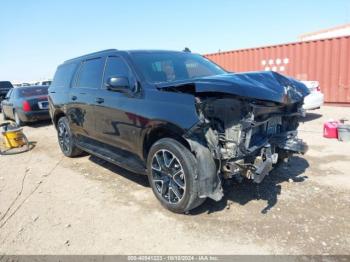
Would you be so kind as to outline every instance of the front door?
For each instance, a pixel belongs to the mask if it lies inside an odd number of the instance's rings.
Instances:
[[[112,146],[128,151],[133,152],[136,141],[140,136],[140,130],[146,123],[137,115],[133,113],[142,111],[139,107],[142,100],[132,91],[135,82],[135,78],[127,63],[120,56],[111,56],[107,58],[103,82],[104,84],[110,76],[128,77],[130,85],[130,92],[123,93],[107,90],[106,86],[103,84],[101,89],[97,93],[95,105],[96,119],[96,135],[98,140]]]

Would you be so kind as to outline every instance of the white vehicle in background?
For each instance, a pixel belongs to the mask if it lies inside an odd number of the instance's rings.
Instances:
[[[43,81],[39,81],[34,83],[34,85],[41,86],[50,86],[52,81],[53,80],[47,80]]]
[[[29,86],[32,84],[28,83],[22,83],[17,85],[17,86],[22,87]]]
[[[304,102],[303,109],[308,110],[312,110],[320,108],[324,103],[324,95],[321,91],[320,89],[319,82],[317,81],[300,81],[306,85],[310,92],[311,93],[304,98]]]

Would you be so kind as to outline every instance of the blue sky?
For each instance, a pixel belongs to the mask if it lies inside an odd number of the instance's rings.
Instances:
[[[174,1],[148,0],[110,0],[86,1],[80,0],[60,0],[55,1],[35,0],[0,0],[0,80],[27,81],[50,77],[54,74],[57,65],[70,58],[91,52],[109,48],[126,49],[168,49],[181,50],[187,45],[193,52],[204,53],[274,44],[296,41],[300,34],[335,26],[341,24],[350,23],[350,0],[303,0],[263,0],[246,0],[242,1],[226,0],[180,0]]]

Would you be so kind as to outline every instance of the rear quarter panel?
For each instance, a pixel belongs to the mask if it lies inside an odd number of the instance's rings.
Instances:
[[[52,120],[54,121],[57,115],[66,113],[66,105],[69,101],[69,93],[73,80],[76,71],[79,63],[75,62],[76,63],[63,64],[58,67],[55,74],[53,81],[48,90],[49,111]],[[62,76],[58,76],[58,70],[62,67],[66,67],[64,74],[64,79],[57,79],[58,77],[62,78]]]

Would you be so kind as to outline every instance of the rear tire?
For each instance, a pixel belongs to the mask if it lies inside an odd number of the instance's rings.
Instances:
[[[151,148],[149,152],[147,161],[148,179],[154,194],[164,207],[169,210],[176,213],[184,213],[202,204],[205,200],[205,198],[198,198],[198,192],[199,188],[197,176],[197,161],[193,154],[183,145],[174,139],[168,138],[163,138],[156,142]]]
[[[57,129],[58,141],[62,152],[65,156],[70,157],[75,157],[83,154],[83,151],[77,147],[76,146],[74,140],[74,138],[71,132],[69,127],[68,120],[66,117],[61,117],[58,121],[57,125]]]

